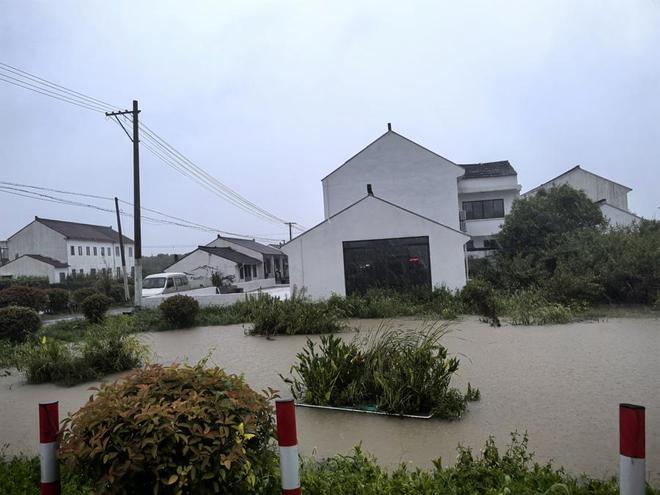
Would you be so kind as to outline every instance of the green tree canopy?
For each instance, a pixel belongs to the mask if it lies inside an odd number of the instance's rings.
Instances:
[[[546,191],[542,190],[534,195],[514,201],[510,214],[506,216],[502,229],[498,236],[498,240],[502,247],[502,254],[509,256],[514,256],[518,254],[529,254],[541,251],[552,247],[559,243],[565,234],[585,228],[594,229],[604,226],[606,222],[599,207],[590,200],[584,192],[575,189],[567,185],[563,185]]]

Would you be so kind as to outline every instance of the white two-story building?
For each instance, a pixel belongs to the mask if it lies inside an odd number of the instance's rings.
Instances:
[[[459,165],[393,131],[388,123],[389,130],[322,180],[325,220],[281,247],[288,256],[291,285],[304,289],[314,298],[362,293],[371,288],[403,288],[417,286],[430,288],[443,285],[453,289],[462,287],[466,281],[465,245],[481,246],[496,233],[519,190],[516,173],[508,162],[495,162],[488,164]],[[470,213],[460,213],[466,207]]]
[[[10,277],[29,276],[48,277],[51,283],[63,282],[67,276],[76,277],[87,275],[97,275],[106,274],[113,277],[121,277],[121,259],[119,235],[112,227],[40,218],[36,217],[33,221],[7,239],[7,250],[9,262],[0,267],[0,276]],[[133,276],[134,266],[134,242],[125,236],[123,237],[127,269]]]

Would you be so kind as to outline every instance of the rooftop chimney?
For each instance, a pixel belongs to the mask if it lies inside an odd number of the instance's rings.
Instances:
[[[391,123],[388,123],[387,125],[388,131],[392,131],[392,127]]]
[[[367,193],[369,196],[373,196],[372,184],[367,184]]]

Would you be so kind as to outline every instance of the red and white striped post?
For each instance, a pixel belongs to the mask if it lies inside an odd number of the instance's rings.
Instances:
[[[57,439],[59,427],[59,410],[58,401],[53,402],[39,402],[39,409],[40,462],[41,470],[41,480],[40,491],[41,495],[60,495],[61,492],[57,457],[58,443]]]
[[[295,404],[293,399],[278,399],[276,402],[277,435],[280,455],[280,465],[282,489],[282,495],[301,495],[298,451],[295,412]]]
[[[619,409],[620,435],[620,495],[644,495],[645,491],[645,410],[643,406],[628,404],[620,404]]]

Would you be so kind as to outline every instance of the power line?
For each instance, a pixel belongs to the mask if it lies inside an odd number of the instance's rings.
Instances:
[[[144,139],[150,143],[142,142],[151,153],[173,169],[196,182],[203,187],[238,208],[262,219],[282,224],[287,222],[277,216],[252,202],[221,182],[180,152],[145,124],[140,123],[139,127],[143,134]],[[43,95],[93,111],[103,113],[109,108],[120,108],[115,105],[63,86],[8,64],[0,62],[0,80]],[[298,230],[304,230],[304,228],[293,226]],[[118,118],[115,122],[122,125]],[[129,118],[124,116],[129,122]]]
[[[114,213],[114,209],[105,208],[97,205],[70,200],[42,193],[21,189],[22,188],[36,189],[41,191],[56,192],[62,194],[105,200],[114,201],[114,198],[96,195],[79,193],[37,186],[0,181],[0,192],[3,192],[19,196],[73,206],[90,208],[106,212]],[[194,222],[150,208],[142,207],[144,210],[176,221],[165,220],[144,215],[141,215],[142,218],[151,223],[167,225],[172,225],[200,230],[207,232],[216,233],[239,237],[259,239],[269,241],[279,241],[280,239],[263,236],[248,234],[243,234],[226,231]],[[133,215],[123,210],[119,210],[122,216],[133,217]],[[120,200],[121,203],[132,206],[134,205],[128,201]]]

